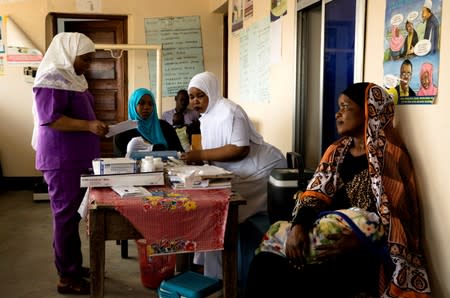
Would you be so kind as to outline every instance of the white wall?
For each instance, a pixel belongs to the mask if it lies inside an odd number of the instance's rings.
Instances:
[[[408,148],[414,164],[420,196],[422,200],[424,243],[432,281],[433,297],[450,297],[450,236],[448,230],[450,223],[450,184],[448,171],[450,163],[447,159],[450,145],[450,103],[448,99],[450,92],[450,86],[446,80],[450,73],[450,59],[449,55],[450,45],[449,33],[450,23],[450,6],[442,1],[442,14],[439,77],[439,94],[434,105],[404,105],[396,107],[396,118],[400,132]],[[383,50],[384,28],[383,24],[386,2],[385,0],[368,0],[365,63],[365,80],[381,84],[383,76]]]
[[[282,19],[282,48],[281,61],[275,64],[270,64],[270,76],[269,80],[270,88],[270,103],[253,103],[245,102],[240,99],[239,83],[240,79],[239,48],[240,44],[239,39],[239,35],[231,32],[232,1],[229,1],[229,25],[228,88],[228,97],[232,100],[240,104],[246,111],[251,119],[255,124],[258,130],[264,137],[266,141],[278,147],[284,152],[291,151],[293,142],[292,136],[293,132],[293,107],[295,96],[295,62],[296,58],[295,37],[295,25],[296,13],[295,9],[296,1],[292,0],[288,0],[288,13]],[[253,1],[254,7],[254,16],[247,21],[244,21],[244,30],[263,17],[267,17],[270,11],[270,0]]]

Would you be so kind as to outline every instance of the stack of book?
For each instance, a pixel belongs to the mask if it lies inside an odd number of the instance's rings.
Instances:
[[[217,166],[206,165],[200,166],[182,165],[168,168],[168,179],[173,189],[203,189],[226,188],[231,188],[231,181],[233,177],[233,173]]]

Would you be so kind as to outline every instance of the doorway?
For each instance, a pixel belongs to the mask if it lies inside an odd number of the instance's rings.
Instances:
[[[321,91],[321,76],[320,71],[321,51],[317,50],[321,48],[321,6],[318,2],[313,5],[298,12],[297,25],[298,38],[297,51],[297,83],[294,136],[294,151],[302,154],[304,158],[306,168],[315,168],[320,160],[320,153],[318,141],[320,139],[321,129],[320,125],[321,121],[320,105]]]
[[[95,110],[97,118],[109,125],[126,120],[127,116],[128,78],[128,61],[126,52],[119,58],[113,58],[108,51],[97,51],[89,70],[85,75],[88,82],[89,90],[94,95]],[[94,43],[109,44],[127,44],[127,16],[91,15],[67,14],[50,13],[52,28],[52,32],[51,37],[61,32],[80,32],[92,39]],[[113,157],[113,147],[112,138],[102,138],[101,143],[101,157]]]
[[[315,168],[318,164],[323,153],[330,144],[338,138],[335,125],[335,114],[337,110],[337,97],[349,84],[362,80],[363,64],[365,12],[366,0],[297,0],[297,77],[294,134],[294,151],[299,152],[304,156],[306,168]]]

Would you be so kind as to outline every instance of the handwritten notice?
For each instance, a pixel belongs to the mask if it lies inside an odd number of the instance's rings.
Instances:
[[[163,48],[162,54],[163,56],[163,97],[174,96],[181,89],[186,89],[191,78],[196,74],[204,71],[202,40],[201,35],[200,16],[188,16],[186,17],[172,17],[148,18],[144,19],[146,39],[146,44],[161,44]],[[156,51],[149,51],[150,84],[153,89],[156,87]]]
[[[270,61],[270,20],[268,17],[259,21],[252,25],[248,29],[240,31],[240,96],[241,100],[249,102],[270,102],[270,96],[269,89]]]

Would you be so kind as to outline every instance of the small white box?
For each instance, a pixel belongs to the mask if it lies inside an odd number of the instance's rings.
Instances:
[[[137,173],[137,166],[136,161],[130,158],[121,157],[119,158],[101,158],[92,160],[93,170],[95,175],[115,174],[132,173]]]

